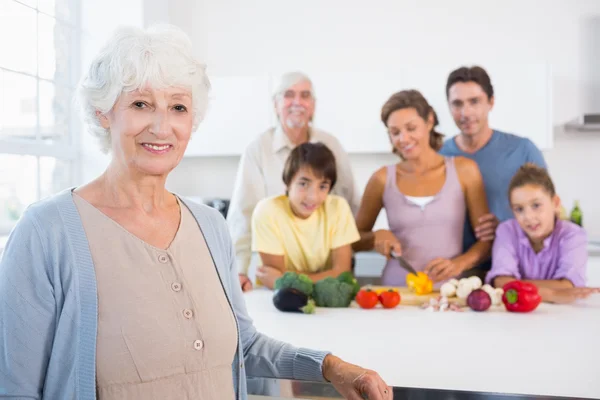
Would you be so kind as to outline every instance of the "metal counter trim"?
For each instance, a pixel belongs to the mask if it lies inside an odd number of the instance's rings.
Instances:
[[[253,395],[289,399],[323,400],[328,399],[342,399],[331,383],[304,381],[297,381],[278,379],[266,379],[250,378],[249,383],[249,394]],[[514,394],[510,393],[476,392],[453,390],[419,388],[393,387],[394,399],[401,400],[503,400],[588,400],[584,398],[537,395]]]

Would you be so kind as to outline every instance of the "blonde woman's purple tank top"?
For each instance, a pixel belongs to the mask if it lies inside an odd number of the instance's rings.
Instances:
[[[454,162],[454,157],[445,157],[446,177],[443,186],[430,202],[422,207],[414,203],[399,191],[396,179],[396,165],[387,165],[387,177],[383,197],[383,205],[386,211],[388,222],[390,229],[400,241],[404,258],[418,271],[422,271],[431,260],[440,257],[450,259],[462,254],[463,234],[466,212],[466,204],[464,194],[457,173]],[[382,284],[390,286],[404,286],[407,272],[399,266],[398,261],[392,259],[387,262],[382,275]],[[441,283],[434,285],[438,288]]]

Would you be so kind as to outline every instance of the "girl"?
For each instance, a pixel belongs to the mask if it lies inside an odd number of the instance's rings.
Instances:
[[[463,231],[467,214],[473,226],[477,226],[479,218],[489,213],[482,178],[477,165],[474,161],[460,157],[444,157],[437,152],[441,146],[443,136],[434,130],[438,122],[435,112],[421,93],[415,90],[397,92],[382,106],[381,119],[387,129],[393,152],[402,157],[400,162],[381,168],[373,174],[367,185],[357,217],[357,225],[361,235],[361,241],[353,246],[356,251],[375,249],[388,258],[382,277],[382,284],[393,286],[405,286],[406,273],[395,259],[389,259],[390,251],[400,254],[418,271],[426,271],[438,288],[444,280],[459,276],[490,257],[491,242],[478,241],[463,254]],[[386,212],[390,230],[371,231],[382,207]]]
[[[331,150],[321,143],[304,143],[293,150],[287,160],[284,168],[283,177],[287,194],[264,199],[258,203],[252,217],[252,251],[259,253],[263,265],[257,269],[257,276],[262,284],[272,289],[276,280],[286,271],[293,271],[307,274],[314,282],[327,277],[337,277],[340,273],[351,270],[352,254],[351,244],[360,238],[349,204],[344,198],[330,194],[337,177],[335,158]]]
[[[553,183],[547,171],[529,162],[521,167],[513,177],[509,186],[509,200],[515,217],[502,223],[497,228],[495,241],[493,246],[492,267],[485,280],[498,288],[515,279],[530,281],[538,287],[543,300],[549,302],[567,302],[586,297],[599,289],[585,288],[587,259],[587,238],[585,230],[574,223],[556,218],[560,210],[560,200],[556,193]]]

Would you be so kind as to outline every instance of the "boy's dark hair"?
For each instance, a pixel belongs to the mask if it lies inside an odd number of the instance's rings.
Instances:
[[[302,167],[309,167],[315,175],[320,176],[330,181],[330,190],[334,188],[337,178],[336,161],[333,152],[327,146],[322,143],[312,143],[308,142],[300,145],[294,148],[288,157],[286,161],[282,176],[284,184],[289,187],[293,178]]]
[[[414,108],[419,116],[426,122],[427,122],[431,113],[433,116],[433,126],[429,134],[430,134],[429,143],[432,148],[437,151],[442,147],[444,135],[436,131],[436,126],[439,125],[439,121],[436,112],[421,93],[416,90],[403,90],[392,95],[382,107],[381,114],[381,119],[386,127],[389,116],[394,112],[401,109]],[[395,148],[393,153],[396,153]]]
[[[451,72],[448,77],[446,87],[446,91],[447,99],[449,96],[449,89],[455,84],[459,82],[473,82],[478,84],[486,94],[489,101],[494,95],[494,89],[490,77],[486,71],[486,70],[479,66],[465,67],[463,66]]]
[[[508,192],[509,198],[514,189],[528,185],[534,185],[542,187],[552,198],[556,194],[555,187],[547,170],[532,163],[527,163],[522,165],[512,178],[510,182]]]

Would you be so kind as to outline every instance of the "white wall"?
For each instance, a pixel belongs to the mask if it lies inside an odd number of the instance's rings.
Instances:
[[[584,112],[600,112],[600,2],[595,0],[511,0],[499,2],[472,0],[428,0],[418,1],[381,0],[369,3],[356,0],[305,0],[301,2],[285,2],[277,0],[222,0],[190,2],[195,12],[190,12],[190,7],[171,7],[169,11],[170,22],[179,25],[192,35],[199,56],[206,60],[209,74],[239,74],[292,69],[319,69],[333,70],[350,65],[365,72],[356,79],[368,79],[383,63],[434,62],[440,58],[458,63],[495,61],[499,60],[548,61],[554,65],[553,106],[555,132],[554,149],[544,152],[553,177],[567,208],[571,207],[574,199],[580,199],[584,214],[584,221],[592,236],[600,236],[600,208],[595,206],[600,190],[591,178],[583,180],[583,173],[600,170],[600,157],[595,155],[600,147],[600,133],[565,134],[560,126]],[[169,180],[170,188],[186,195],[227,197],[231,195],[238,157],[210,157],[184,160]],[[371,173],[381,165],[394,162],[394,156],[368,155],[351,155],[358,185],[363,188]],[[352,82],[348,82],[348,95],[352,95]],[[247,132],[254,136],[260,132]]]
[[[90,62],[116,28],[123,25],[141,27],[157,23],[171,23],[170,12],[181,13],[176,24],[192,36],[203,36],[194,30],[194,25],[199,19],[191,19],[192,15],[197,15],[201,3],[190,0],[178,0],[169,6],[168,0],[79,0],[81,11],[83,35],[81,49],[81,73],[85,72]],[[78,174],[76,184],[85,183],[95,178],[105,170],[110,158],[99,150],[100,146],[96,138],[87,132],[83,132],[80,141],[81,148],[80,161],[81,169]],[[190,16],[183,19],[183,15],[177,7],[187,10]],[[199,46],[197,50],[198,54],[203,54],[204,50]],[[195,41],[193,45],[198,46],[202,41]]]
[[[156,22],[169,22],[181,26],[192,38],[197,56],[206,61],[209,74],[239,74],[292,69],[320,69],[334,70],[351,64],[365,73],[356,79],[368,79],[382,63],[433,62],[440,57],[458,63],[484,62],[488,60],[519,59],[526,61],[547,61],[552,63],[554,73],[553,102],[555,133],[554,149],[544,152],[559,192],[568,209],[579,198],[584,212],[584,222],[592,236],[600,237],[600,208],[595,206],[600,190],[592,178],[583,179],[583,174],[600,170],[600,158],[596,154],[600,146],[600,133],[572,134],[562,132],[562,124],[585,112],[600,112],[600,2],[593,0],[560,0],[550,1],[512,0],[500,2],[425,0],[419,1],[379,0],[376,7],[357,0],[306,0],[300,3],[275,0],[256,0],[249,2],[238,0],[179,0],[169,5],[167,0],[129,0],[125,3],[115,0],[101,3],[83,0],[84,29],[91,33],[83,47],[84,64],[97,49],[99,44],[116,25],[123,23],[138,25]],[[207,197],[230,197],[239,157],[207,157],[194,159],[185,159],[169,179],[169,188],[182,194]],[[394,162],[395,158],[391,155],[351,155],[357,185],[363,188],[372,172],[382,165]],[[83,181],[89,180],[102,170],[106,162],[90,135],[83,135]],[[352,82],[348,82],[348,94],[352,95]],[[247,132],[253,136],[260,132]]]
[[[119,25],[126,25],[142,27],[147,17],[144,13],[143,0],[103,0],[102,2],[94,0],[79,0],[83,34],[81,41],[81,74],[84,74],[92,60],[108,38]],[[105,168],[108,162],[108,157],[99,151],[100,146],[95,137],[87,132],[82,132],[80,139],[81,150],[79,163],[83,167],[78,171],[76,184],[90,181],[99,175]]]

